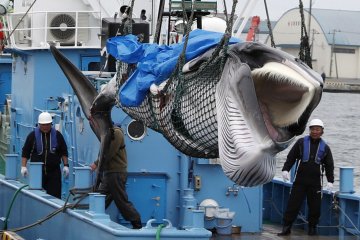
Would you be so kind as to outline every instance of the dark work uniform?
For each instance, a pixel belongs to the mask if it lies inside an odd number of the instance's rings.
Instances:
[[[286,211],[283,218],[284,226],[292,225],[297,216],[303,202],[306,196],[309,211],[308,216],[309,226],[314,227],[317,225],[320,217],[321,209],[321,170],[322,166],[318,163],[315,162],[315,158],[318,151],[320,139],[315,140],[310,138],[310,147],[309,160],[306,162],[302,161],[304,144],[304,138],[300,138],[294,145],[288,154],[286,162],[284,164],[282,171],[289,171],[295,163],[298,164],[297,170]],[[325,152],[321,160],[321,163],[325,170],[327,181],[333,183],[334,181],[334,164],[331,151],[327,143],[325,146]]]
[[[42,152],[38,153],[36,145],[35,136],[35,131],[32,131],[27,137],[22,150],[22,157],[24,157],[32,162],[43,162],[42,181],[42,186],[48,194],[61,199],[61,172],[60,165],[62,156],[68,156],[67,146],[62,134],[58,131],[56,131],[56,136],[57,146],[55,151],[50,151],[51,144],[50,133],[41,133],[43,141],[42,140],[43,148]]]
[[[106,195],[106,209],[111,203],[113,199],[116,205],[124,219],[131,222],[134,228],[142,228],[140,215],[135,208],[132,203],[128,200],[128,196],[126,192],[127,170],[127,156],[125,146],[124,136],[122,130],[117,127],[113,127],[113,138],[111,141],[109,149],[105,149],[108,151],[107,161],[103,163],[100,163],[104,165],[100,167],[102,171],[99,175],[101,179],[101,182],[98,191],[101,193]],[[98,160],[94,162],[98,166]]]

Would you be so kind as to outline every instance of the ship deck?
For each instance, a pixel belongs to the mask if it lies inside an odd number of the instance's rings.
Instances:
[[[228,235],[217,235],[215,234],[209,239],[214,240],[268,240],[279,240],[283,239],[302,240],[321,240],[325,239],[329,240],[334,239],[339,239],[339,236],[319,236],[321,235],[313,236],[308,236],[306,231],[299,229],[293,227],[292,232],[289,236],[276,236],[281,230],[283,226],[271,224],[263,224],[263,231],[260,233],[244,233]],[[357,239],[355,236],[353,237],[346,237],[343,239]]]

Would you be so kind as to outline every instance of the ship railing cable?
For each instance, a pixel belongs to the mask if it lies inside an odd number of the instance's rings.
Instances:
[[[0,230],[0,235],[7,231],[16,232],[31,228],[41,224],[46,221],[50,219],[56,215],[62,212],[63,213],[68,209],[81,208],[88,207],[88,204],[80,204],[81,201],[87,196],[89,192],[92,192],[92,188],[74,188],[69,191],[68,197],[61,208],[57,209],[46,216],[44,218],[40,219],[33,223],[28,225],[11,229],[7,230],[7,226],[2,230]],[[76,197],[72,198],[77,201],[76,202],[71,204],[68,204],[68,202],[70,195],[74,195]],[[24,185],[20,190],[25,187],[28,185]]]
[[[280,217],[284,216],[282,211],[280,211],[275,202],[271,197],[270,199],[266,199],[263,201],[268,202],[269,202],[271,206]],[[299,219],[304,222],[300,223],[292,224],[295,226],[299,226],[303,225],[308,224],[308,221],[306,219],[305,214],[302,213],[302,211],[300,211],[297,217]],[[336,225],[328,226],[318,225],[319,228],[337,228],[341,227],[340,225]],[[329,211],[333,210],[334,206],[332,205],[329,210]]]
[[[350,224],[351,224],[353,228],[347,227],[346,227],[343,225],[339,225],[339,228],[341,228],[345,230],[347,232],[355,236],[360,236],[360,231],[351,219],[346,213],[340,206],[337,197],[340,192],[338,191],[334,193],[333,198],[333,206],[334,210],[339,210],[344,216]],[[354,231],[355,229],[355,233]]]

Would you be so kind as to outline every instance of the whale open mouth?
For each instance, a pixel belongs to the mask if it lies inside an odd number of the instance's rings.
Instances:
[[[273,62],[268,62],[263,67],[254,69],[252,72],[252,76],[260,110],[263,116],[264,121],[270,137],[274,142],[283,142],[289,139],[287,129],[290,125],[297,124],[300,118],[310,103],[315,93],[315,86],[311,83],[307,81],[304,81],[304,77],[291,68],[281,63]]]

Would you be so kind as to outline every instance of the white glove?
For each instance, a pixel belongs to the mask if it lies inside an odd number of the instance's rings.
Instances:
[[[27,167],[23,167],[22,165],[21,170],[21,174],[23,177],[27,177],[28,176],[28,172]]]
[[[332,191],[333,187],[333,183],[328,182],[326,188],[328,191]]]
[[[69,167],[65,166],[63,168],[63,174],[65,178],[67,178],[69,174]]]
[[[290,175],[288,171],[282,171],[282,176],[284,181],[286,182],[290,180]]]

